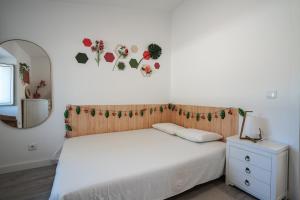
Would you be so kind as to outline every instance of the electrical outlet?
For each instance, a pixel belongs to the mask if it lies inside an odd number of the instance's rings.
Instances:
[[[28,147],[28,151],[33,151],[37,150],[37,144],[29,144]]]

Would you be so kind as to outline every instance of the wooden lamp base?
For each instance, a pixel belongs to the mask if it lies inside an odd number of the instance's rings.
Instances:
[[[240,139],[245,140],[249,140],[255,143],[258,141],[261,141],[263,139],[262,136],[261,130],[259,127],[260,134],[259,132],[259,137],[257,138],[253,138],[248,136],[244,136],[244,138],[241,133],[240,135]]]

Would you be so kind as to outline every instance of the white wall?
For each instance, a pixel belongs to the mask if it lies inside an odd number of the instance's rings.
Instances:
[[[265,137],[290,145],[290,185],[291,199],[299,199],[299,194],[296,188],[299,188],[299,104],[300,66],[300,15],[300,6],[299,1],[267,0],[260,1],[254,0],[231,0],[227,1],[209,0],[187,0],[173,12],[171,68],[171,102],[178,103],[219,106],[231,106],[254,110],[257,115],[265,119],[266,123]],[[265,97],[268,90],[278,90],[278,98],[274,100],[269,100]]]
[[[98,4],[68,3],[61,1],[51,1],[29,0],[25,1],[9,0],[0,0],[0,41],[17,38],[32,41],[44,48],[48,53],[52,63],[53,91],[53,111],[49,119],[41,125],[32,129],[20,130],[9,127],[0,122],[0,169],[17,164],[51,159],[61,146],[64,139],[64,122],[63,113],[67,104],[122,104],[167,103],[169,99],[170,67],[170,14],[159,12],[145,8],[145,10],[134,10],[109,7],[103,7]],[[163,54],[159,60],[162,68],[150,78],[144,78],[139,71],[135,71],[128,68],[125,72],[112,71],[112,65],[104,62],[98,68],[94,60],[94,56],[88,48],[83,47],[82,40],[85,36],[94,39],[103,39],[107,48],[113,50],[117,44],[122,43],[127,45],[138,44],[141,53],[150,42],[157,42],[163,49]],[[79,52],[87,52],[90,60],[86,65],[78,64],[74,57]],[[32,143],[38,144],[38,151],[27,152],[27,145]]]

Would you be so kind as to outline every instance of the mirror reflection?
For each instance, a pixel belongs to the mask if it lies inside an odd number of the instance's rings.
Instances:
[[[13,127],[22,128],[30,128],[39,125],[48,118],[51,110],[52,91],[51,80],[51,65],[50,60],[46,52],[39,46],[31,42],[23,40],[11,40],[1,43],[0,48],[0,120]]]

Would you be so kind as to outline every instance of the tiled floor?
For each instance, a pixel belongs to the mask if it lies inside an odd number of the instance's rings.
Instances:
[[[23,171],[5,174],[0,175],[0,200],[48,200],[51,190],[52,184],[54,179],[55,171],[55,166],[48,166],[50,167],[45,167]],[[169,200],[236,200],[253,200],[254,198],[239,190],[233,187],[225,185],[223,177],[205,184],[200,185],[190,190],[176,196],[168,199]]]

